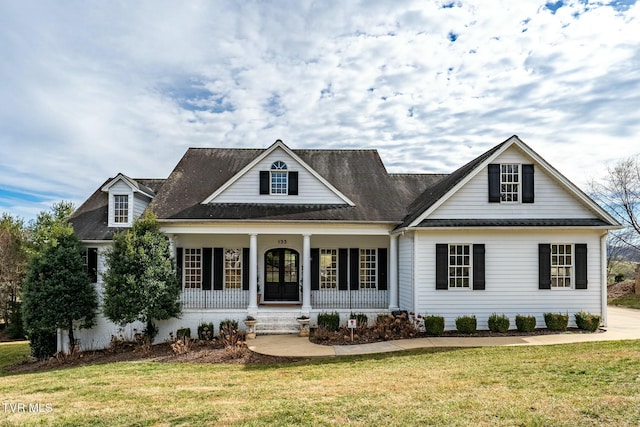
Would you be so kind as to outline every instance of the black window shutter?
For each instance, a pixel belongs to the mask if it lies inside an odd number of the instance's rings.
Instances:
[[[501,199],[500,194],[500,164],[488,164],[488,183],[489,191],[488,198],[490,203],[499,203]]]
[[[539,244],[539,289],[551,289],[551,249],[550,244]]]
[[[212,290],[212,248],[202,248],[202,290]]]
[[[485,244],[473,244],[473,290],[485,290]]]
[[[224,263],[223,256],[224,258],[223,248],[213,248],[213,290],[223,290],[224,267]]]
[[[266,194],[270,194],[269,187],[270,176],[270,172],[268,171],[260,171],[260,194],[262,195]]]
[[[292,171],[288,173],[288,195],[298,195],[298,172],[296,171]]]
[[[575,244],[575,289],[587,289],[587,244]]]
[[[534,165],[530,164],[522,164],[522,203],[534,203]]]
[[[448,244],[436,244],[436,290],[448,290]]]
[[[93,247],[89,247],[91,248],[87,248],[87,272],[89,276],[92,283],[97,283],[97,279],[98,275],[97,276],[98,259],[97,248]]]
[[[183,267],[183,248],[181,247],[177,247],[176,250],[176,273],[178,280],[179,287],[182,288],[183,284],[183,273],[182,275]]]
[[[319,290],[320,280],[320,250],[317,248],[311,248],[311,290]]]
[[[249,290],[249,286],[250,264],[250,248],[243,248],[242,251],[242,290]]]
[[[378,248],[377,265],[377,284],[378,290],[387,290],[387,248]]]
[[[359,252],[360,252],[358,248],[351,248],[350,251],[350,290],[359,290],[359,269],[360,261]]]
[[[338,251],[338,290],[348,290],[348,249],[344,248],[340,248]]]

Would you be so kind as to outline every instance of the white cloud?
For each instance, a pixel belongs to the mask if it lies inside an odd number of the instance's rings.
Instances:
[[[120,172],[139,177],[166,177],[188,146],[266,147],[279,137],[293,148],[379,148],[389,171],[449,172],[515,133],[580,186],[616,159],[635,153],[640,129],[640,34],[640,6],[614,7],[600,2],[566,1],[553,14],[542,1],[495,1],[259,2],[81,2],[57,4],[37,2],[0,2],[0,97],[0,193],[4,188],[43,195],[39,198],[0,200],[0,209],[32,218],[34,209],[57,198],[80,202],[108,177]]]

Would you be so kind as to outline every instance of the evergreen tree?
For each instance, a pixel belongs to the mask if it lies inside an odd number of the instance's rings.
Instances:
[[[51,337],[58,328],[67,330],[71,350],[75,344],[74,325],[84,328],[92,327],[95,322],[95,316],[98,306],[97,293],[89,278],[82,258],[81,247],[70,226],[55,227],[55,231],[49,234],[50,239],[31,260],[23,286],[23,298],[22,313],[26,331],[31,341],[33,355],[40,358],[48,356],[51,351]]]
[[[148,343],[152,343],[157,331],[155,321],[177,317],[182,313],[179,299],[180,288],[168,238],[160,231],[157,219],[153,214],[146,214],[134,221],[132,228],[115,234],[113,247],[107,254],[107,272],[102,276],[105,283],[103,313],[113,322],[122,326],[135,321],[140,321],[146,324],[145,337]]]

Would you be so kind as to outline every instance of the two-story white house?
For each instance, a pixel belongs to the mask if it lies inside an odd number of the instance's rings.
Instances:
[[[121,174],[107,180],[71,217],[75,232],[87,247],[87,263],[99,292],[102,288],[101,275],[105,268],[103,251],[109,247],[114,233],[132,225],[132,221],[146,210],[154,211],[173,245],[182,292],[183,317],[161,322],[159,340],[182,326],[195,330],[200,323],[255,316],[262,327],[259,333],[277,332],[303,313],[314,319],[318,313],[338,311],[345,319],[351,311],[368,313],[372,321],[377,314],[397,310],[445,316],[447,329],[454,329],[456,316],[476,314],[480,330],[486,327],[490,313],[508,314],[514,326],[516,314],[535,315],[539,326],[544,326],[543,312],[575,313],[582,310],[606,316],[606,235],[620,224],[515,135],[450,174],[388,174],[376,150],[292,149],[279,140],[266,149],[189,148],[167,179],[133,179]],[[105,347],[118,328],[102,316],[96,328],[78,333],[83,347]]]

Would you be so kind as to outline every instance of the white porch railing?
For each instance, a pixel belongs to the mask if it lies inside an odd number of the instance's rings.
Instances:
[[[249,292],[241,289],[208,290],[194,289],[183,289],[181,297],[183,308],[190,309],[246,309],[249,303]]]
[[[311,292],[311,305],[313,308],[332,309],[387,309],[389,306],[388,291],[382,291],[374,289],[347,290],[329,289],[323,289]]]
[[[322,309],[387,309],[389,304],[388,291],[381,291],[373,289],[365,289],[354,291],[329,289],[311,292],[311,307]],[[247,309],[249,302],[249,291],[238,289],[212,290],[190,289],[183,289],[181,300],[184,309]]]

